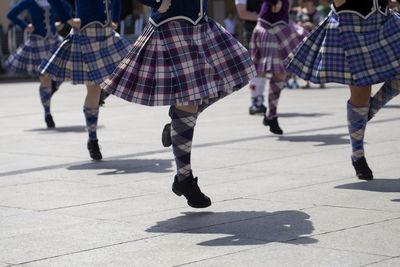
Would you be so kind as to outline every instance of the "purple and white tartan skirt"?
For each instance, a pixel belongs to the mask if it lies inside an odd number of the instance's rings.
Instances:
[[[39,75],[39,67],[43,61],[49,56],[50,52],[62,39],[59,35],[50,36],[46,38],[41,36],[32,34],[25,43],[20,46],[15,53],[10,56],[5,63],[5,66],[15,73],[21,73],[33,75]]]
[[[207,17],[207,20],[195,25],[183,20],[177,20],[155,27],[149,23],[134,45],[132,50],[119,65],[111,76],[101,85],[106,91],[128,101],[150,106],[171,105],[201,105],[204,99],[219,98],[221,92],[232,92],[245,86],[255,75],[255,70],[248,51],[220,25]]]
[[[259,20],[253,32],[250,44],[250,53],[256,69],[257,73],[276,73],[285,74],[289,72],[286,67],[284,60],[307,35],[307,32],[302,28],[294,24],[283,24],[283,23],[272,26],[268,25]]]
[[[389,10],[387,15],[376,12],[366,19],[362,18],[355,14],[349,13],[336,14],[332,11],[328,17],[305,38],[301,44],[290,54],[286,60],[287,66],[290,70],[305,80],[309,80],[314,83],[321,83],[334,82],[357,86],[365,86],[400,78],[400,19],[399,15]]]
[[[53,80],[60,81],[66,81],[70,80],[73,84],[101,84],[114,70],[118,64],[128,53],[132,46],[131,42],[123,38],[109,26],[103,26],[97,23],[93,23],[79,30],[75,30],[69,35],[54,49],[49,57],[41,64],[40,68],[41,74],[49,77]]]

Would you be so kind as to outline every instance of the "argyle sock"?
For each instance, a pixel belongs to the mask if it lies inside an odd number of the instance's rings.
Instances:
[[[85,116],[86,122],[89,138],[89,140],[97,140],[97,127],[99,111],[99,108],[88,108],[84,106],[83,109],[84,114]]]
[[[284,80],[280,80],[274,76],[270,79],[270,84],[268,98],[268,106],[267,115],[266,113],[267,118],[272,118],[277,116],[277,108],[281,92],[283,89],[285,85],[286,81]]]
[[[352,153],[351,157],[353,161],[356,161],[363,157],[364,157],[364,136],[368,117],[369,105],[359,107],[351,105],[348,101],[347,105],[347,109],[348,129],[350,137],[352,148]]]
[[[43,87],[45,86],[40,86],[39,89],[40,97],[42,105],[44,109],[45,115],[51,114],[50,113],[50,107],[52,92],[52,88],[51,86]]]
[[[393,98],[399,94],[400,92],[400,80],[394,80],[389,82],[385,82],[381,88],[379,90],[370,100],[370,102],[369,119],[375,116],[377,112]]]
[[[178,181],[181,181],[190,176],[191,172],[191,152],[194,129],[197,119],[197,113],[195,114],[179,110],[171,106],[172,112],[170,112],[172,121],[171,122],[171,136],[173,151],[177,168]]]

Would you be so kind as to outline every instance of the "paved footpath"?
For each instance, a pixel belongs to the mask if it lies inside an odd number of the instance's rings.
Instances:
[[[102,162],[90,162],[87,150],[82,105],[86,91],[84,87],[65,84],[53,98],[52,109],[57,129],[46,130],[38,95],[38,84],[33,82],[0,84],[0,267],[17,265],[28,266],[241,266],[400,266],[400,97],[389,103],[368,126],[366,136],[367,157],[376,179],[370,182],[357,180],[350,162],[350,149],[346,123],[346,101],[349,95],[348,88],[330,83],[327,89],[284,90],[280,105],[280,124],[285,132],[283,136],[272,135],[261,123],[262,116],[248,116],[249,91],[245,89],[221,101],[200,116],[195,133],[192,166],[202,189],[214,201],[210,208],[198,210],[188,207],[184,199],[173,194],[170,189],[175,167],[171,150],[161,147],[160,136],[164,123],[168,121],[167,107],[153,108],[131,104],[112,96],[101,110],[98,133],[104,158]]]

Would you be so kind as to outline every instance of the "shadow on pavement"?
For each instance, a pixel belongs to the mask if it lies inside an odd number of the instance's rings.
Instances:
[[[391,201],[396,202],[400,202],[400,199],[394,199]]]
[[[206,212],[184,212],[183,215],[160,222],[146,230],[147,232],[158,233],[176,233],[199,234],[226,235],[225,236],[198,243],[198,245],[205,246],[225,246],[248,245],[257,245],[275,242],[295,244],[311,244],[319,241],[315,239],[304,235],[311,235],[314,229],[309,215],[303,212],[292,210],[288,210],[270,213],[257,211]]]
[[[124,160],[104,160],[100,162],[93,162],[70,166],[66,169],[71,170],[105,170],[109,169],[110,171],[99,173],[96,175],[112,175],[121,174],[140,173],[145,172],[158,173],[162,173],[171,172],[172,164],[172,160],[158,159],[128,159]]]
[[[319,117],[333,115],[329,113],[280,113],[279,116],[280,117],[284,118],[285,117]]]
[[[25,131],[32,132],[77,132],[75,133],[85,132],[87,131],[86,126],[80,125],[78,126],[68,126],[58,127],[50,129],[46,128],[39,128],[27,130]],[[103,126],[98,126],[97,129],[101,129],[105,127]]]
[[[279,136],[278,141],[299,142],[317,142],[320,144],[316,144],[313,146],[319,146],[336,145],[349,144],[348,134],[347,133],[345,134],[321,134],[317,135],[299,136]]]
[[[377,192],[397,193],[400,192],[400,179],[374,179],[374,180],[366,182],[360,182],[341,185],[335,187],[335,188],[342,189],[361,190]]]

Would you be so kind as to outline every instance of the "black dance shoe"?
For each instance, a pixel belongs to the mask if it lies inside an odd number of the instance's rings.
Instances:
[[[373,178],[373,174],[366,161],[365,157],[363,157],[358,160],[359,161],[353,161],[352,159],[352,164],[356,172],[357,178],[363,180],[372,180]]]
[[[205,208],[211,205],[211,201],[210,198],[203,194],[198,186],[198,178],[193,178],[193,177],[192,173],[188,178],[180,182],[178,182],[177,175],[175,177],[174,181],[172,185],[172,190],[175,194],[179,196],[183,195],[186,197],[188,205],[194,208]]]
[[[52,80],[51,82],[51,86],[52,92],[51,90],[51,95],[52,97],[54,93],[58,91],[59,87],[58,88],[58,84],[57,82]]]
[[[47,125],[47,128],[55,128],[55,123],[53,119],[51,114],[47,114],[45,117],[45,121]]]
[[[102,89],[101,88],[99,102],[99,106],[103,106],[105,103],[105,99],[109,97],[110,94],[104,90]]]
[[[265,116],[264,115],[263,123],[265,126],[269,126],[270,128],[270,132],[271,132],[278,135],[282,135],[283,133],[283,132],[278,123],[278,121],[277,117],[273,117],[272,119],[269,119]]]
[[[165,125],[163,130],[162,133],[162,144],[164,147],[168,147],[172,145],[171,132],[171,124],[169,123]]]
[[[93,160],[97,160],[98,161],[102,159],[102,155],[100,151],[99,144],[98,146],[98,141],[97,139],[95,140],[89,140],[87,144],[87,147],[90,154],[90,156]]]

